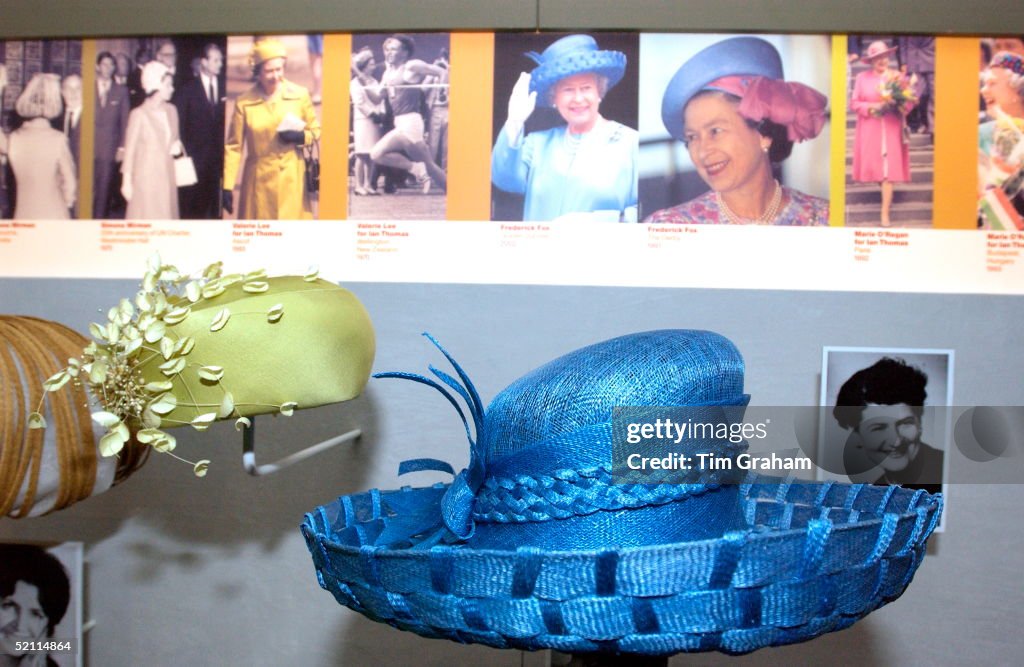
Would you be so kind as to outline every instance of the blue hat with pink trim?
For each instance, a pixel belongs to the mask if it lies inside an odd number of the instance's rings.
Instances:
[[[682,141],[684,132],[684,110],[691,98],[699,92],[706,89],[710,83],[727,76],[764,77],[770,79],[783,79],[783,71],[781,59],[777,50],[768,42],[758,37],[742,36],[722,40],[705,48],[686,61],[676,72],[666,87],[662,102],[662,120],[670,135]]]
[[[740,414],[750,397],[743,393],[744,363],[735,346],[721,335],[706,331],[664,330],[627,335],[573,351],[525,375],[498,394],[486,410],[466,373],[438,343],[455,374],[431,367],[432,377],[411,373],[384,373],[377,376],[412,380],[436,388],[463,418],[470,449],[470,463],[458,474],[445,462],[427,458],[403,462],[399,473],[439,469],[455,476],[450,484],[346,495],[307,514],[302,529],[321,585],[341,603],[375,620],[428,637],[507,648],[664,655],[687,651],[747,652],[768,646],[800,642],[846,626],[901,595],[925,555],[926,541],[941,514],[941,498],[921,491],[858,484],[814,483],[754,475],[739,479],[728,472],[632,480],[615,477],[613,416],[620,407],[691,406]],[[694,450],[734,459],[746,445],[712,438],[693,442]]]

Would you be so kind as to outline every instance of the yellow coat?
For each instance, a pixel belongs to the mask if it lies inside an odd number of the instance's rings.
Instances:
[[[258,84],[237,98],[225,146],[224,177],[224,189],[233,190],[236,184],[244,145],[245,159],[240,182],[240,195],[236,210],[238,219],[308,219],[312,217],[309,201],[304,190],[304,163],[300,147],[280,141],[277,136],[277,129],[283,119],[290,113],[305,122],[305,143],[309,145],[320,137],[320,128],[309,93],[305,88],[286,80],[278,84],[282,87],[280,95],[271,103],[264,97]]]

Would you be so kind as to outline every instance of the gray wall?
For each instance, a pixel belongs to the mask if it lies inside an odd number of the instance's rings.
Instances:
[[[240,441],[229,425],[219,424],[205,434],[181,431],[178,448],[185,454],[214,460],[209,477],[198,481],[181,465],[158,455],[124,485],[49,517],[17,522],[0,519],[0,540],[84,540],[88,583],[86,616],[98,623],[87,639],[87,665],[363,665],[536,664],[536,657],[428,640],[377,625],[339,606],[318,586],[297,526],[304,512],[342,493],[394,485],[398,462],[411,456],[436,456],[464,464],[467,450],[459,423],[445,403],[421,387],[375,381],[357,401],[298,414],[291,420],[261,420],[260,455],[266,461],[356,424],[366,431],[361,441],[266,479],[251,479],[240,470]],[[747,388],[758,405],[816,403],[822,345],[954,348],[957,404],[1022,404],[1020,337],[1024,324],[1019,297],[793,292],[359,284],[351,287],[367,306],[379,332],[377,369],[421,370],[438,358],[418,333],[426,329],[437,335],[469,370],[485,399],[534,366],[581,345],[632,331],[671,327],[715,329],[733,339],[747,358]],[[360,2],[178,0],[174,2],[6,0],[0,10],[1,36],[122,34],[135,33],[488,28],[644,28],[684,30],[998,32],[1024,24],[1024,4],[1004,1],[978,7],[953,0],[932,3],[810,0],[654,2],[528,1]],[[1023,601],[1024,533],[1019,517],[1024,498],[1022,486],[958,486],[949,495],[948,532],[935,538],[932,552],[904,597],[847,630],[799,646],[762,651],[737,660],[720,656],[676,657],[672,664],[963,664],[1018,664],[1023,646],[1017,613]],[[131,281],[0,280],[0,311],[53,318],[83,331],[96,311],[135,291]]]
[[[426,640],[373,623],[341,607],[317,586],[311,562],[297,528],[303,513],[339,495],[372,487],[395,488],[397,463],[408,457],[435,456],[463,466],[468,455],[460,424],[450,407],[430,390],[411,383],[375,380],[356,402],[298,413],[290,420],[261,418],[258,454],[267,461],[357,424],[365,430],[362,440],[265,479],[248,478],[240,469],[240,440],[229,424],[219,424],[203,435],[184,429],[178,433],[181,454],[214,461],[209,477],[197,481],[184,465],[158,455],[124,485],[46,518],[0,522],[6,540],[84,540],[88,562],[88,615],[98,621],[87,642],[93,665],[170,664],[320,665],[405,664],[519,664],[520,654]],[[747,361],[747,390],[760,405],[816,404],[821,345],[919,346],[956,349],[956,402],[1024,405],[1024,360],[1012,352],[1021,327],[1020,298],[1009,297],[753,291],[373,284],[350,285],[369,310],[379,335],[376,370],[422,370],[441,359],[418,332],[432,331],[468,370],[485,400],[526,371],[569,350],[623,333],[660,328],[706,328],[724,333],[737,344]],[[990,664],[1015,664],[1024,645],[1017,630],[1024,535],[1019,518],[1024,486],[957,486],[949,494],[948,532],[935,538],[932,552],[904,597],[848,630],[798,646],[763,651],[734,661],[740,664],[960,664],[962,649]],[[39,315],[84,330],[95,312],[136,289],[131,281],[0,280],[0,312]],[[719,664],[733,659],[703,655],[697,661],[679,656],[673,664]]]

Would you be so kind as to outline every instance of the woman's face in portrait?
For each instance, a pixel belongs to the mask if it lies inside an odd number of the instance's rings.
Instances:
[[[874,71],[879,73],[883,72],[889,68],[889,58],[886,54],[886,56],[879,56],[875,58],[871,61],[871,65]]]
[[[285,58],[281,57],[266,60],[261,66],[259,78],[259,82],[265,93],[269,95],[273,94],[276,90],[278,86],[284,78]]]
[[[715,192],[726,193],[754,183],[764,175],[768,159],[764,148],[768,141],[747,124],[745,119],[737,112],[738,104],[719,92],[695,96],[687,105],[684,111],[684,142],[699,175]]]
[[[1013,87],[1010,82],[1011,72],[1004,68],[994,67],[987,72],[981,92],[986,104],[987,111],[994,115],[995,106],[1011,116],[1018,117],[1024,117],[1024,100],[1021,96]]]
[[[42,639],[45,635],[49,620],[39,601],[38,588],[34,585],[18,580],[15,585],[13,592],[0,600],[0,654],[15,656],[23,655],[24,651],[15,651],[15,641],[29,641]]]
[[[1022,55],[1024,55],[1024,42],[1020,38],[1006,37],[1002,37],[994,39],[993,46],[994,53],[995,52],[1005,51]]]
[[[553,101],[555,107],[563,119],[568,123],[570,131],[578,134],[592,130],[598,119],[601,100],[597,75],[593,73],[581,73],[561,79],[554,84]]]
[[[862,413],[857,432],[860,436],[864,451],[871,463],[891,472],[895,472],[905,469],[916,455],[921,435],[921,422],[908,405],[903,403],[891,405],[868,404]]]
[[[166,74],[161,81],[161,86],[158,93],[163,101],[168,102],[171,100],[173,93],[173,83],[171,74]]]

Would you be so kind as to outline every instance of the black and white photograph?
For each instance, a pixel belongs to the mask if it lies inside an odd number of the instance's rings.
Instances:
[[[445,196],[447,182],[450,50],[450,35],[446,33],[354,34],[350,85],[352,146],[349,169],[349,218],[354,219],[417,219],[444,220],[446,215]]]
[[[21,667],[82,667],[82,635],[83,545],[79,542],[65,542],[50,546],[31,544],[0,544],[0,664]],[[54,650],[44,650],[48,645]]]
[[[223,140],[225,128],[225,82],[224,67],[227,37],[206,35],[175,38],[181,61],[190,63],[188,69],[179,68],[174,80],[174,89],[171,101],[177,111],[180,137],[185,155],[193,162],[197,183],[178,187],[179,212],[182,219],[219,219],[221,215],[221,186],[223,174]]]
[[[823,351],[820,405],[827,407],[822,413],[818,458],[821,478],[847,479],[853,482],[888,485],[894,484],[935,493],[940,492],[948,479],[946,471],[950,437],[949,410],[941,409],[952,405],[954,350],[825,347]]]
[[[226,37],[210,36],[145,37],[97,40],[95,99],[92,214],[95,219],[208,219],[220,217],[224,94],[225,84],[223,71]],[[183,181],[179,171],[188,162],[192,167],[193,177]]]
[[[82,100],[80,41],[42,41],[0,43],[0,218],[29,220],[44,219],[68,219],[77,216],[77,207],[80,158],[80,127]],[[78,45],[74,52],[68,47],[72,44]]]

